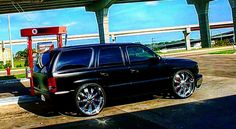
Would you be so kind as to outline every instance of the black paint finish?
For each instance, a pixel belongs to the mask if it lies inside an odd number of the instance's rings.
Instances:
[[[169,58],[163,58],[156,54],[151,50],[145,46],[140,44],[129,44],[102,44],[84,45],[67,47],[56,49],[50,52],[50,56],[49,63],[44,66],[40,68],[38,64],[41,61],[38,58],[38,63],[35,64],[35,69],[37,69],[33,75],[36,93],[47,95],[51,95],[48,91],[47,82],[47,78],[52,77],[56,78],[57,91],[60,92],[64,91],[68,91],[72,93],[80,86],[86,83],[97,83],[103,87],[108,97],[120,97],[129,95],[134,94],[140,94],[157,91],[158,87],[167,88],[172,83],[172,79],[175,72],[185,69],[189,70],[195,75],[196,81],[203,77],[199,73],[198,66],[197,62],[190,60],[185,59]],[[61,70],[57,71],[57,64],[61,62],[59,59],[61,54],[68,51],[79,51],[83,49],[92,49],[92,54],[89,66],[87,67],[82,66],[76,67],[72,64],[73,67],[66,67],[66,69]],[[99,66],[99,54],[101,49],[108,48],[114,48],[119,47],[124,62],[115,64],[103,66]],[[129,55],[127,51],[127,47],[139,47],[141,48],[153,57],[151,57],[142,61],[135,62],[131,62]],[[73,60],[79,60],[79,58],[73,58]],[[73,53],[71,56],[77,57]],[[136,55],[142,57],[143,60],[143,55]],[[44,67],[48,67],[47,68],[46,72]]]

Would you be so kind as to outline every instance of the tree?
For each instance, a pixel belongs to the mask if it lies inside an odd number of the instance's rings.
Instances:
[[[23,59],[23,60],[27,59],[28,55],[28,49],[27,48],[22,51],[18,51],[15,55],[15,59]],[[33,53],[37,52],[35,51],[37,50],[33,49]]]
[[[27,48],[22,51],[18,51],[15,55],[15,60],[24,60],[25,64],[24,62],[24,66],[28,66],[28,49]],[[36,51],[37,50],[33,49],[33,53],[36,53]]]

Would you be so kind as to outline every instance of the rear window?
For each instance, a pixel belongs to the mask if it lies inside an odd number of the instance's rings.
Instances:
[[[64,70],[79,68],[88,68],[90,65],[92,54],[92,49],[82,49],[78,50],[74,50],[62,52],[58,60],[58,62],[56,66],[56,69],[57,71]]]
[[[50,61],[50,53],[48,52],[43,54],[42,54],[41,58],[41,62],[42,66],[48,65]]]
[[[34,66],[34,71],[37,72],[43,72],[41,71],[46,72],[49,70],[49,67],[51,56],[50,52],[44,52],[46,53],[38,54],[36,56],[37,60],[36,58],[36,64]]]

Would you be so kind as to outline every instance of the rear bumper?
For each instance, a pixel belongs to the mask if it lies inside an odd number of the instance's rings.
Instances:
[[[60,91],[53,93],[49,93],[51,92],[41,90],[35,87],[34,89],[36,94],[35,95],[40,97],[42,101],[54,101],[56,97],[57,98],[59,96],[61,96],[69,94],[72,92],[73,92],[73,90],[69,91]]]
[[[198,74],[197,76],[196,74],[196,87],[198,88],[202,85],[203,79],[203,75],[202,74]]]
[[[34,91],[36,96],[39,96],[42,101],[52,101],[54,97],[55,96],[51,93],[45,90],[42,90],[36,87],[34,87]]]

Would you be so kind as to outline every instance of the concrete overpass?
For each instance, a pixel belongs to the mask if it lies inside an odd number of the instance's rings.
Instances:
[[[90,11],[95,12],[99,30],[99,33],[100,43],[108,43],[110,42],[109,37],[110,36],[109,29],[109,22],[108,15],[109,7],[113,4],[127,3],[134,2],[155,1],[159,1],[157,0],[59,0],[6,0],[0,0],[0,14],[9,13],[40,10],[55,9],[63,8],[76,7],[85,7],[87,11]],[[208,14],[209,8],[209,2],[214,1],[212,0],[187,0],[188,4],[191,4],[195,6],[197,14],[198,14],[200,33],[202,42],[202,48],[211,47],[210,29],[209,24]],[[232,10],[234,22],[235,34],[236,32],[236,0],[228,0],[230,3]],[[186,33],[186,36],[188,36],[188,33]],[[188,29],[187,32],[189,31]]]
[[[189,50],[191,49],[190,38],[190,33],[193,31],[199,31],[200,29],[199,25],[194,25],[178,26],[172,27],[156,28],[150,29],[134,30],[126,31],[114,32],[110,32],[110,37],[113,41],[115,43],[117,38],[124,36],[131,36],[140,35],[153,34],[171,32],[183,32],[185,40],[185,45],[187,50]],[[68,41],[79,40],[88,39],[92,39],[99,38],[99,34],[85,34],[83,35],[74,35],[68,36]],[[222,22],[214,23],[210,23],[210,29],[230,28],[231,28],[234,26],[232,21],[227,21],[229,22]],[[56,37],[49,37],[45,38],[34,38],[33,41],[35,43],[40,42],[53,41],[57,41]],[[26,39],[23,39],[19,40],[12,40],[13,45],[27,44],[27,40]],[[2,42],[6,45],[10,45],[9,41],[4,41]],[[198,40],[198,42],[202,42],[200,41]],[[176,46],[179,44],[175,44]],[[181,44],[183,44],[182,42]]]

